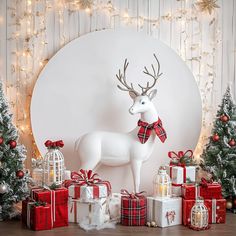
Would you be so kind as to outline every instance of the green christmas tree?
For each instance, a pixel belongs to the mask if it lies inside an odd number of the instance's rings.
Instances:
[[[230,92],[230,88],[228,87],[223,97],[222,103],[219,110],[218,109],[217,115],[212,132],[212,137],[211,135],[210,140],[202,154],[203,163],[201,165],[203,168],[211,173],[214,179],[222,184],[222,193],[225,198],[232,196],[236,196],[236,138],[236,107],[234,103]]]
[[[26,197],[28,193],[28,189],[27,184],[29,178],[27,173],[24,173],[24,167],[23,163],[26,157],[26,151],[24,146],[17,144],[18,137],[18,133],[16,127],[12,123],[12,115],[9,113],[8,104],[4,96],[2,86],[2,82],[0,79],[0,220],[10,219],[16,216],[18,212],[15,209],[14,204],[20,201]]]

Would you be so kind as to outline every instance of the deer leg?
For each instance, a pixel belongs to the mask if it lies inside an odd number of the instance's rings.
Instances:
[[[133,161],[131,162],[131,166],[133,177],[134,183],[135,193],[139,192],[140,183],[141,173],[142,161]]]

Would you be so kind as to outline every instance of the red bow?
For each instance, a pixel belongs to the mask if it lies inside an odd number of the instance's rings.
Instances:
[[[48,140],[45,142],[45,146],[48,148],[52,148],[61,147],[61,149],[64,145],[64,142],[62,140],[54,141],[54,142],[50,140]]]
[[[71,175],[72,182],[78,183],[82,185],[86,184],[88,185],[92,185],[101,181],[100,178],[94,178],[99,175],[97,173],[93,173],[92,170],[87,170],[89,171],[81,169],[79,173],[75,172],[72,172]]]
[[[138,133],[138,137],[141,143],[143,144],[147,141],[151,134],[152,130],[154,130],[156,134],[159,138],[162,141],[160,142],[165,142],[165,141],[167,137],[166,132],[162,126],[162,122],[161,122],[160,118],[157,119],[159,120],[151,124],[149,124],[140,120],[138,122],[138,126],[140,126],[139,132]]]
[[[211,185],[213,182],[213,180],[212,179],[208,180],[206,178],[202,177],[201,180],[200,185],[203,187],[208,187],[210,183]]]
[[[127,190],[123,189],[122,188],[121,193],[122,195],[127,196],[132,199],[139,199],[137,198],[144,196],[142,195],[147,192],[143,191],[142,191],[138,193],[129,193]]]
[[[192,158],[193,156],[193,151],[191,150],[187,150],[186,152],[180,151],[177,153],[173,151],[168,152],[169,159],[170,158],[172,159],[172,163],[176,163],[175,164],[180,162],[180,159],[184,157],[185,156],[189,158]]]

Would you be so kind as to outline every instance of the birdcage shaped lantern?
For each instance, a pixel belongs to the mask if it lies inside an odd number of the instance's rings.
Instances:
[[[165,167],[161,166],[158,171],[158,173],[154,176],[153,185],[153,193],[154,197],[159,198],[167,198],[171,197],[172,193],[172,186],[170,177],[167,173]]]
[[[192,207],[191,212],[191,223],[190,227],[193,229],[198,230],[204,230],[209,228],[208,219],[208,210],[206,206],[204,204],[204,200],[202,199],[197,199],[195,205]]]
[[[49,140],[45,142],[45,146],[48,148],[48,152],[45,155],[43,163],[43,181],[44,185],[49,186],[53,185],[51,184],[61,185],[64,180],[64,174],[65,168],[64,161],[64,157],[61,151],[60,152],[60,148],[64,146],[64,144],[62,140],[57,141],[53,142]]]

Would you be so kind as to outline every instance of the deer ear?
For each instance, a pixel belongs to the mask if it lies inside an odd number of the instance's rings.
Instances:
[[[149,99],[151,100],[155,97],[157,93],[157,89],[155,89],[151,91],[148,95]]]
[[[131,91],[129,91],[129,94],[132,99],[134,99],[138,96],[137,95],[135,92]]]

